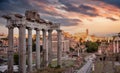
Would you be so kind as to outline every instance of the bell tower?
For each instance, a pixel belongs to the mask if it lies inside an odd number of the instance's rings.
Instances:
[[[88,28],[87,30],[86,28],[86,34],[88,37],[89,32]]]

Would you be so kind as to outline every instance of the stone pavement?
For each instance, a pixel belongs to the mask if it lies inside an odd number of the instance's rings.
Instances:
[[[77,73],[91,73],[92,71],[93,61],[95,58],[95,56],[93,55],[89,55],[91,56],[87,56],[85,59],[86,63],[80,70],[79,69]]]
[[[91,73],[92,65],[92,61],[88,61],[77,73]]]

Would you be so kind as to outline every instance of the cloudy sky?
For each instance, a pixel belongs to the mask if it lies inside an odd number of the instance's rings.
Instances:
[[[89,29],[90,33],[93,34],[100,35],[107,34],[116,33],[120,32],[120,0],[0,0],[0,16],[4,14],[13,13],[19,13],[24,14],[25,11],[28,10],[34,9],[39,11],[41,18],[54,22],[61,23],[61,29],[63,29],[65,31],[72,33],[80,32],[80,31],[85,29]],[[0,19],[0,32],[6,32],[6,30],[3,26],[5,25],[5,20],[1,18]]]

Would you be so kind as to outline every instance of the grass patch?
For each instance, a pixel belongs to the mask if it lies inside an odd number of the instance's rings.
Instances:
[[[96,62],[95,65],[95,71],[91,73],[120,73],[120,66],[116,66],[114,67],[113,63],[110,61],[106,61],[102,62]]]
[[[72,60],[63,60],[62,63],[62,67],[58,66],[57,65],[57,61],[52,61],[52,62],[49,66],[49,67],[43,69],[36,72],[34,73],[63,73],[63,72],[67,70],[65,69],[72,67],[74,65],[74,61]]]
[[[53,68],[47,67],[47,68],[40,70],[37,72],[34,73],[61,73],[66,69],[62,68]]]
[[[103,67],[103,63],[101,62],[96,62],[95,65],[95,71],[92,73],[102,73]]]
[[[120,73],[120,66],[116,66],[116,73]]]
[[[74,61],[72,60],[62,60],[62,67],[70,67],[74,65]],[[53,67],[57,67],[57,61],[52,61],[51,66],[51,67],[55,68]]]

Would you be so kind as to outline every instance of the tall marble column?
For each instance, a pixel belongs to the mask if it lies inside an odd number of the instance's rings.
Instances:
[[[43,65],[48,66],[48,50],[46,42],[47,44],[46,40],[47,42],[46,37],[46,30],[45,29],[41,30],[43,31],[43,46],[44,54],[44,58],[45,64]]]
[[[62,51],[62,36],[61,38],[62,34],[62,30],[57,30],[58,43],[56,44],[58,44],[57,47],[58,45],[57,52],[57,65],[60,66],[61,66],[62,62],[61,63]]]
[[[113,53],[115,53],[116,52],[115,41],[113,41]]]
[[[117,39],[117,53],[119,53],[119,43]]]
[[[31,73],[32,73],[32,69],[33,71],[32,66],[32,28],[28,28],[28,72]]]
[[[14,27],[12,26],[7,26],[8,28],[8,73],[13,73],[13,47],[14,49],[13,42],[14,38],[13,37],[13,31]]]
[[[36,31],[36,67],[39,71],[40,67],[40,29],[35,29]]]
[[[20,25],[19,28],[19,73],[26,73],[26,27],[24,25]]]
[[[51,64],[52,60],[52,30],[48,30],[48,64]]]
[[[120,53],[120,40],[118,40],[118,53]]]

